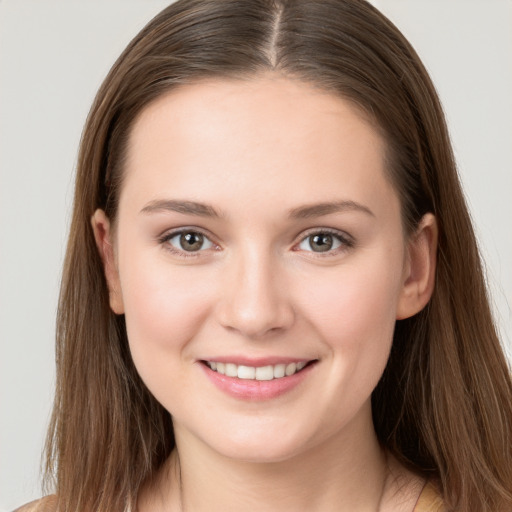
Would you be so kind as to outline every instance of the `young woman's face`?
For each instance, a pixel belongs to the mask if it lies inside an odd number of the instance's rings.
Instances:
[[[402,229],[399,200],[384,170],[384,140],[349,102],[297,82],[281,78],[263,77],[250,81],[210,81],[177,89],[151,104],[136,121],[131,135],[115,233],[107,233],[115,248],[112,257],[106,257],[112,309],[125,315],[131,353],[140,375],[157,400],[172,414],[177,434],[225,455],[246,460],[283,460],[335,438],[354,440],[372,431],[370,397],[387,363],[396,317],[407,316],[407,284],[410,279],[409,253]]]

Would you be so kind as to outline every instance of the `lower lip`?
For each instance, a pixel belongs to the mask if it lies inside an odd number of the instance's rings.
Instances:
[[[306,379],[316,365],[316,362],[310,364],[294,375],[266,381],[260,381],[249,379],[241,379],[234,377],[229,377],[212,370],[205,363],[199,363],[206,375],[215,386],[225,393],[235,398],[246,400],[269,400],[281,396],[297,387],[300,383]]]

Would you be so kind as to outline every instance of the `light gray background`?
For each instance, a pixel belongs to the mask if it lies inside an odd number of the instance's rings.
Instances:
[[[0,511],[6,511],[39,496],[39,459],[50,408],[54,377],[53,356],[54,321],[61,266],[72,197],[72,181],[80,132],[95,92],[116,56],[143,25],[169,2],[161,0],[0,0],[0,351]],[[460,170],[488,268],[488,275],[500,328],[510,356],[512,332],[512,197],[512,2],[508,0],[377,0],[373,2],[399,26],[419,52],[433,77],[446,110]]]

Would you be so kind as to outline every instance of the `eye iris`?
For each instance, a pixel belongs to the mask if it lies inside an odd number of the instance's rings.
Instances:
[[[190,232],[192,233],[185,233],[181,234],[180,239],[180,244],[183,250],[193,252],[191,251],[196,251],[200,250],[203,245],[204,241],[204,237],[200,233],[196,233]]]
[[[333,244],[333,239],[332,235],[326,234],[318,234],[310,236],[310,245],[314,252],[324,252],[328,251],[332,248]]]

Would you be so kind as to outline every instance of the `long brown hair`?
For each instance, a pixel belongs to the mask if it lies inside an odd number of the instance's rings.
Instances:
[[[397,322],[389,364],[372,396],[374,423],[380,442],[403,463],[422,474],[437,478],[448,510],[493,512],[512,509],[512,386],[509,371],[493,323],[475,237],[457,175],[444,117],[435,89],[416,53],[393,24],[364,0],[180,0],[160,13],[136,36],[116,62],[96,96],[84,130],[79,154],[73,215],[61,289],[57,335],[57,386],[55,404],[47,445],[47,476],[55,485],[61,511],[92,510],[110,512],[135,506],[138,489],[162,464],[175,445],[170,415],[147,390],[135,369],[129,352],[123,316],[116,316],[109,308],[108,291],[89,219],[99,207],[115,222],[129,132],[135,118],[149,103],[170,89],[208,77],[246,79],[269,70],[290,78],[305,81],[354,102],[370,116],[387,141],[387,171],[401,199],[404,226],[410,234],[426,212],[434,212],[440,229],[435,291],[427,307],[412,318]]]

